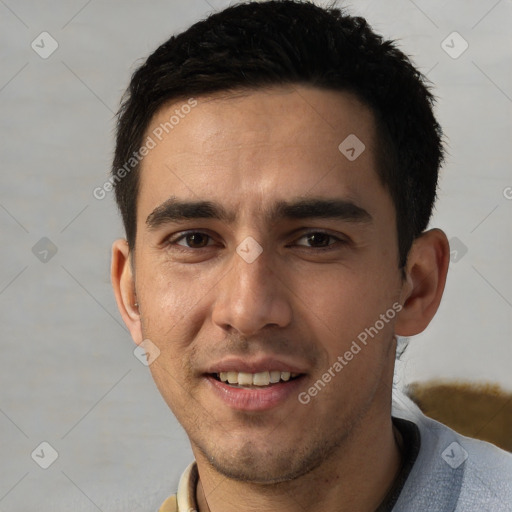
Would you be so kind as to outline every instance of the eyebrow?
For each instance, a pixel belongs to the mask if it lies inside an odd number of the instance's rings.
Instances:
[[[278,201],[267,210],[265,216],[270,220],[288,219],[293,220],[320,218],[342,220],[351,222],[372,223],[372,217],[365,209],[346,199],[309,198],[311,199],[298,199],[290,201]],[[163,225],[169,223],[197,219],[214,219],[233,224],[236,220],[236,213],[227,211],[222,205],[215,202],[203,200],[193,201],[181,200],[173,196],[157,207],[150,213],[146,220],[146,224],[149,230],[154,230]]]

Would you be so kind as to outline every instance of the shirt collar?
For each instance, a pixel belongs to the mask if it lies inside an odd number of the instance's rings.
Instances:
[[[198,473],[196,461],[191,462],[182,474],[178,484],[177,495],[177,504],[179,512],[197,512],[198,508],[195,496],[198,479]]]

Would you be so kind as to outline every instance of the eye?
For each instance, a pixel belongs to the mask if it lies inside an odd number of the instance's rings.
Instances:
[[[299,240],[305,239],[309,245],[306,245],[306,247],[322,250],[327,250],[334,249],[336,245],[343,245],[347,243],[346,241],[340,238],[325,232],[321,231],[312,231],[305,234],[298,239]],[[329,240],[334,240],[334,243],[329,243]],[[304,246],[304,244],[296,243],[300,246]]]
[[[214,245],[214,241],[211,235],[202,231],[192,231],[181,232],[171,236],[164,242],[169,246],[177,246],[184,249],[202,249]],[[295,245],[309,249],[315,249],[321,251],[334,249],[341,245],[345,245],[347,241],[343,239],[326,232],[320,231],[311,231],[301,236],[298,241],[305,239],[306,243],[296,243]]]
[[[177,245],[184,248],[189,249],[198,249],[203,248],[208,246],[208,240],[213,241],[212,237],[206,233],[199,231],[189,231],[185,232],[182,232],[168,238],[166,242],[167,245]],[[178,243],[182,241],[185,242],[184,244]]]

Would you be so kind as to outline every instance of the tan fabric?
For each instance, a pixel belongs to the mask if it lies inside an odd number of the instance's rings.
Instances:
[[[159,512],[178,512],[176,497],[176,495],[172,495],[167,499],[165,501],[161,506],[159,509]]]
[[[198,474],[196,462],[194,461],[188,466],[182,474],[178,486],[177,493],[166,499],[157,512],[197,512],[197,505],[195,495],[198,478]]]

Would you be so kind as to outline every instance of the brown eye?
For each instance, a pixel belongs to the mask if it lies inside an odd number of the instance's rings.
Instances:
[[[324,247],[329,245],[329,239],[334,237],[332,237],[325,233],[319,232],[317,233],[311,233],[307,235],[305,235],[305,237],[310,244],[316,247],[321,246],[319,247]]]
[[[212,238],[207,234],[202,232],[196,231],[189,231],[191,232],[186,232],[176,237],[171,238],[167,241],[169,245],[177,245],[181,247],[192,249],[197,249],[205,247],[209,245],[208,242]]]
[[[196,247],[202,247],[206,246],[208,242],[209,236],[199,232],[197,233],[192,233],[185,235],[185,238],[184,238],[189,246]]]
[[[318,250],[335,248],[335,246],[343,245],[345,242],[344,240],[337,237],[328,233],[320,231],[312,231],[305,234],[298,240],[306,240],[306,244],[301,243],[297,243],[298,246],[314,249],[320,249]]]

